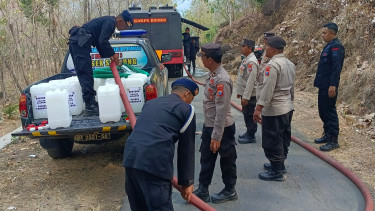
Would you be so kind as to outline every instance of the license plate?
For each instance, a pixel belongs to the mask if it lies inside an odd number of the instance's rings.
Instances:
[[[78,134],[74,136],[74,140],[77,141],[83,141],[100,140],[105,140],[110,139],[110,133],[106,133],[94,132],[96,133],[88,134]]]

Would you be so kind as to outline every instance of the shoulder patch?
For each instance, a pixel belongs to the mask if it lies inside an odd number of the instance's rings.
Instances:
[[[339,48],[338,48],[334,48],[330,50],[335,51],[339,50]]]
[[[267,65],[269,66],[266,66],[265,71],[265,76],[269,76],[270,72],[271,66]]]
[[[222,97],[224,94],[224,84],[218,84],[217,87],[217,95],[218,97]]]
[[[252,68],[253,64],[249,63],[247,66],[248,71],[251,72],[252,70]]]

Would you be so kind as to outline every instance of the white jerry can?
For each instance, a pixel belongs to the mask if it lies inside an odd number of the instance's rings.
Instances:
[[[99,109],[99,118],[102,123],[105,123],[110,121],[117,122],[121,119],[120,97],[119,93],[119,89],[118,85],[109,83],[99,87],[97,92]]]
[[[57,89],[53,91],[48,91],[46,94],[47,113],[48,115],[48,123],[51,129],[55,129],[61,127],[65,128],[70,126],[72,119],[72,117],[69,106],[69,94],[67,90],[65,89],[63,90]]]

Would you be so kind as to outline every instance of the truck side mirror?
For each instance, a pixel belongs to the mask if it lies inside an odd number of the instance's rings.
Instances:
[[[162,54],[161,57],[161,63],[163,63],[168,62],[172,60],[172,55],[169,53],[165,54]]]

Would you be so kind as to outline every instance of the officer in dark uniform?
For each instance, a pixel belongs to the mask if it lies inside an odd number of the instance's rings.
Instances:
[[[173,210],[171,198],[172,189],[171,185],[171,181],[173,177],[173,161],[176,141],[179,141],[177,152],[178,183],[183,189],[181,193],[183,198],[189,201],[193,190],[195,155],[195,135],[196,125],[194,107],[190,104],[199,91],[197,84],[190,80],[186,79],[178,79],[172,85],[172,94],[160,97],[147,102],[144,106],[133,131],[127,140],[125,146],[123,164],[126,169],[126,181],[125,188],[130,204],[131,210]]]
[[[231,109],[230,101],[233,90],[233,84],[229,75],[221,64],[222,53],[220,44],[206,44],[201,47],[201,51],[196,54],[202,58],[202,63],[210,72],[205,84],[204,98],[203,103],[205,120],[202,132],[202,141],[200,149],[201,155],[200,161],[201,169],[199,176],[199,188],[193,193],[207,203],[210,199],[208,187],[211,183],[217,157],[220,153],[220,165],[222,173],[222,177],[225,188],[220,192],[211,197],[212,202],[216,203],[220,203],[228,201],[237,200],[238,198],[235,188],[237,178],[236,167],[236,161],[237,155],[235,145],[235,127],[234,120],[231,114],[230,107]]]
[[[118,30],[123,30],[134,24],[131,16],[127,10],[124,10],[121,14],[116,17],[112,16],[105,16],[93,19],[81,27],[75,26],[70,29],[69,48],[80,84],[82,88],[83,99],[85,103],[85,112],[87,116],[99,114],[97,104],[95,101],[95,97],[96,93],[93,86],[94,86],[92,63],[90,54],[92,45],[97,48],[102,58],[109,58],[119,66],[120,62],[118,55],[114,51],[109,42],[109,40],[117,27]]]
[[[186,58],[185,64],[190,64],[190,59],[191,43],[190,30],[187,26],[184,33],[182,33],[183,38],[184,54]]]
[[[193,75],[195,74],[196,64],[196,55],[199,50],[199,37],[191,37],[191,43],[190,56],[191,64],[193,71]],[[189,72],[190,70],[190,64],[189,66]]]
[[[339,127],[339,122],[336,109],[337,93],[340,80],[340,74],[342,69],[345,56],[345,49],[337,37],[338,26],[334,23],[328,23],[323,26],[322,33],[322,38],[327,44],[324,48],[321,54],[314,84],[315,87],[319,88],[318,95],[318,108],[320,117],[323,123],[324,132],[322,137],[314,140],[317,144],[323,143],[327,143],[319,148],[323,151],[330,151],[339,147],[338,141]]]

